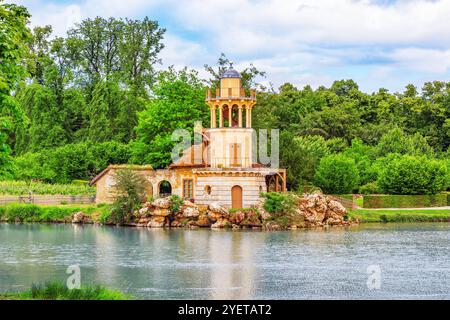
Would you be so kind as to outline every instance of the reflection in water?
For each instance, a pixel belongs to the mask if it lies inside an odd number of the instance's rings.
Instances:
[[[67,278],[66,270],[69,265],[80,264],[82,284],[103,284],[131,294],[138,298],[157,299],[299,299],[319,298],[336,299],[350,298],[377,299],[422,298],[435,299],[450,298],[450,253],[446,248],[450,247],[450,224],[425,224],[409,224],[365,225],[348,228],[332,228],[328,230],[302,230],[283,232],[184,230],[170,230],[73,225],[15,224],[0,224],[0,291],[11,291],[22,290],[34,283]],[[369,290],[366,285],[368,265],[380,265],[382,272],[381,290]]]

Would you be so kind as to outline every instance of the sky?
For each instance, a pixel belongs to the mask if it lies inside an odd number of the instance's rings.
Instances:
[[[450,81],[450,0],[226,0],[74,0],[11,0],[6,2],[21,4],[27,7],[32,15],[31,26],[52,24],[55,35],[64,36],[67,30],[82,19],[98,16],[106,17],[141,18],[147,16],[167,29],[164,39],[165,47],[160,54],[163,64],[158,68],[166,68],[171,65],[180,68],[186,66],[199,71],[201,77],[207,77],[203,64],[214,64],[222,52],[235,62],[235,69],[240,70],[252,63],[260,70],[266,71],[267,77],[258,81],[276,88],[288,81],[300,88],[308,84],[315,88],[322,85],[329,86],[337,79],[354,79],[362,90],[370,93],[384,87],[391,92],[401,92],[407,84],[412,83],[420,89],[425,81]]]

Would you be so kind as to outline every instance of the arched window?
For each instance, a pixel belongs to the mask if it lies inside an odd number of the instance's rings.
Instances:
[[[171,195],[172,193],[172,187],[169,181],[165,180],[164,180],[160,182],[158,186],[158,195],[161,197],[166,197]]]

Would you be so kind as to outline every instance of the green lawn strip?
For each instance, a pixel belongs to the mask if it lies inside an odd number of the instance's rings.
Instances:
[[[21,222],[70,222],[73,214],[80,211],[92,217],[93,221],[98,221],[102,222],[102,217],[109,216],[110,207],[106,205],[52,205],[16,204],[9,204],[0,206],[0,221],[13,222],[17,220]]]
[[[95,195],[96,188],[92,186],[88,186],[87,184],[52,184],[40,182],[35,182],[15,181],[5,180],[0,182],[0,194],[4,196],[9,196],[26,195],[30,192],[35,195],[69,195],[73,196],[84,195],[91,196]]]
[[[130,296],[126,295],[119,291],[110,289],[103,286],[83,286],[79,289],[68,289],[65,284],[58,282],[52,282],[41,285],[32,285],[31,289],[26,291],[13,293],[0,293],[0,300],[125,300],[131,298]]]
[[[358,218],[360,222],[450,222],[450,210],[446,209],[447,210],[400,210],[380,210],[360,209],[348,212],[348,216],[354,218]]]

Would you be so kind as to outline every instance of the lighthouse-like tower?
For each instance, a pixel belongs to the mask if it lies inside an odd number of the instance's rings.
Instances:
[[[256,102],[255,90],[251,90],[247,92],[242,86],[240,73],[233,69],[231,63],[229,69],[222,74],[220,80],[220,87],[216,89],[215,95],[208,89],[206,101],[210,108],[210,118],[211,127],[206,131],[209,138],[209,163],[211,168],[250,168],[254,165],[252,157],[253,153],[252,138],[253,131],[252,126],[252,109]]]

